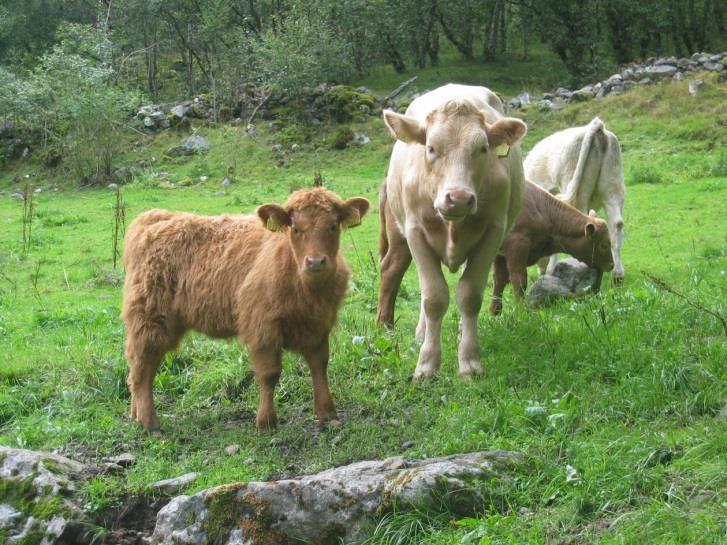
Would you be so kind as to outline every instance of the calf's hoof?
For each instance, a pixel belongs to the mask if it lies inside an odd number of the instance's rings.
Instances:
[[[480,361],[476,360],[465,360],[459,362],[459,373],[460,377],[464,380],[468,380],[477,376],[484,374],[484,370]]]
[[[260,431],[268,431],[276,428],[278,423],[276,414],[268,415],[270,414],[258,414],[256,418],[256,428]]]

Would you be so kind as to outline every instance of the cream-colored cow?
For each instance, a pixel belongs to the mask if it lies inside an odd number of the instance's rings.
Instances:
[[[612,275],[616,283],[622,281],[624,274],[621,253],[624,234],[623,210],[625,191],[619,142],[615,135],[606,129],[602,121],[596,117],[586,126],[565,129],[547,137],[536,144],[524,161],[525,174],[528,179],[541,186],[584,213],[604,207],[610,235],[614,266]],[[550,267],[554,266],[556,257],[552,256]]]
[[[459,372],[462,377],[483,373],[476,324],[489,271],[502,241],[520,210],[524,182],[519,142],[526,132],[526,126],[521,120],[505,117],[500,99],[487,88],[449,84],[416,98],[403,115],[388,110],[383,113],[384,121],[397,140],[393,149],[381,205],[389,207],[393,221],[388,225],[382,221],[381,293],[378,316],[380,322],[393,323],[393,300],[390,293],[396,289],[413,255],[419,275],[421,294],[421,311],[416,337],[423,341],[414,375],[415,379],[434,375],[441,364],[441,324],[449,302],[449,290],[441,269],[442,262],[452,273],[465,265],[457,287],[457,302],[461,315],[462,334],[459,346]]]

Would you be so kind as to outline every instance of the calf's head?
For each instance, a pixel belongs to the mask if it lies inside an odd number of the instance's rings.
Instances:
[[[343,201],[334,193],[322,188],[300,190],[293,192],[284,205],[266,204],[257,208],[257,214],[268,230],[275,231],[286,231],[299,272],[304,279],[315,281],[329,278],[336,270],[341,230],[359,225],[370,206],[366,199],[357,197]]]
[[[581,239],[578,251],[578,255],[573,256],[593,268],[597,269],[602,272],[612,270],[614,266],[608,227],[605,221],[597,218],[594,210],[591,210],[588,215],[588,220],[586,224],[583,238]]]
[[[383,112],[384,121],[393,136],[406,143],[419,146],[424,168],[427,174],[426,182],[436,210],[447,221],[459,221],[478,210],[478,199],[488,198],[483,190],[488,178],[508,175],[503,159],[509,154],[509,148],[519,142],[526,133],[526,124],[519,119],[506,117],[498,120],[491,124],[486,121],[485,113],[468,100],[451,100],[429,113],[424,124],[413,117],[387,110]]]

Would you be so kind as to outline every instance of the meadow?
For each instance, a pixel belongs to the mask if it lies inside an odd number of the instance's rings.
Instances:
[[[457,311],[452,304],[443,327],[443,365],[436,380],[411,383],[418,347],[413,335],[419,308],[417,281],[413,266],[407,274],[398,300],[396,329],[391,332],[376,328],[378,214],[375,208],[359,227],[343,234],[342,249],[353,269],[353,283],[332,338],[329,380],[343,423],[339,428],[318,429],[312,412],[312,388],[306,365],[298,356],[287,355],[276,399],[281,426],[273,432],[257,433],[253,425],[258,393],[244,347],[189,334],[179,351],[167,356],[156,378],[155,392],[164,438],[149,437],[129,418],[123,324],[119,318],[123,269],[113,265],[114,192],[106,188],[75,189],[70,181],[49,177],[33,163],[12,165],[0,176],[0,445],[50,450],[91,463],[124,452],[133,452],[137,462],[121,475],[98,475],[82,486],[86,509],[100,514],[120,507],[132,496],[149,496],[152,482],[196,470],[200,475],[185,494],[223,483],[306,474],[354,461],[398,455],[424,457],[496,448],[524,452],[529,469],[511,485],[507,510],[486,509],[477,517],[460,519],[447,512],[390,513],[372,533],[368,543],[718,544],[727,542],[727,330],[727,86],[711,78],[698,98],[690,97],[686,81],[647,88],[551,112],[532,108],[510,113],[528,122],[525,151],[547,134],[600,116],[621,141],[627,187],[623,287],[604,286],[599,294],[533,312],[516,305],[508,289],[502,317],[480,314],[479,329],[486,375],[466,383],[456,373]],[[352,125],[372,138],[368,145],[331,151],[325,131],[301,127],[275,134],[261,123],[257,139],[246,137],[243,126],[196,127],[211,143],[211,152],[184,161],[163,153],[181,138],[172,132],[130,140],[126,159],[145,166],[132,183],[121,188],[127,225],[135,215],[153,206],[208,214],[250,212],[263,202],[282,202],[291,189],[310,185],[316,172],[342,197],[361,195],[376,203],[392,143],[380,119]],[[23,244],[23,203],[9,196],[27,181],[37,192],[29,246]],[[283,137],[304,139],[298,152],[281,154],[270,148]],[[223,450],[234,443],[241,446],[232,456]],[[235,180],[227,188],[220,185],[225,175]]]

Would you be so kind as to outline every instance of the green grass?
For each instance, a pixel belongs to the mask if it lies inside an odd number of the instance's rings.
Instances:
[[[93,511],[120,504],[124,492],[148,493],[152,482],[196,470],[201,476],[186,493],[229,482],[310,473],[357,460],[403,454],[420,457],[495,448],[524,451],[530,471],[513,485],[506,511],[486,510],[471,519],[444,512],[393,513],[384,519],[367,543],[600,543],[723,544],[727,538],[727,466],[725,462],[727,385],[727,343],[720,321],[704,309],[725,315],[727,260],[727,182],[724,161],[727,88],[710,79],[703,95],[693,100],[685,82],[638,90],[602,101],[573,105],[560,112],[521,111],[529,126],[525,149],[552,132],[600,116],[622,141],[627,185],[624,287],[604,289],[599,295],[531,313],[515,305],[508,290],[504,315],[494,319],[483,313],[479,322],[486,376],[464,384],[456,374],[457,312],[451,307],[444,324],[443,365],[438,379],[420,384],[410,383],[419,347],[412,338],[419,306],[415,270],[408,271],[398,303],[396,332],[380,331],[374,324],[378,282],[376,250],[378,227],[376,211],[343,237],[343,250],[354,270],[354,283],[333,336],[329,380],[344,423],[340,428],[319,430],[313,420],[312,388],[306,366],[298,356],[287,355],[276,399],[282,425],[272,433],[257,433],[253,424],[258,395],[246,351],[233,343],[189,335],[178,352],[167,356],[155,382],[155,395],[165,435],[161,440],[149,437],[125,417],[128,407],[123,325],[119,318],[123,272],[112,268],[111,231],[114,193],[106,189],[53,190],[63,180],[49,179],[31,164],[15,164],[0,177],[0,308],[0,445],[59,450],[71,457],[91,461],[129,450],[138,460],[124,475],[97,477],[83,486],[84,503]],[[366,147],[330,151],[327,133],[311,133],[299,152],[282,156],[270,149],[277,136],[263,128],[255,141],[237,127],[199,128],[213,146],[208,156],[178,162],[163,155],[180,137],[165,133],[128,149],[127,160],[146,165],[133,185],[122,188],[129,219],[151,206],[209,214],[248,211],[265,202],[281,202],[292,188],[309,185],[317,169],[341,196],[364,195],[375,203],[392,144],[379,120],[353,126],[373,138]],[[6,195],[20,185],[11,179],[28,172],[39,187],[30,252],[22,253],[22,204]],[[661,278],[695,305],[657,286],[645,273]],[[159,188],[159,180],[176,183],[187,175],[194,182],[190,187]],[[231,172],[236,181],[225,191],[219,183]],[[234,456],[223,451],[230,443],[242,446]],[[381,76],[379,89],[391,84]]]

